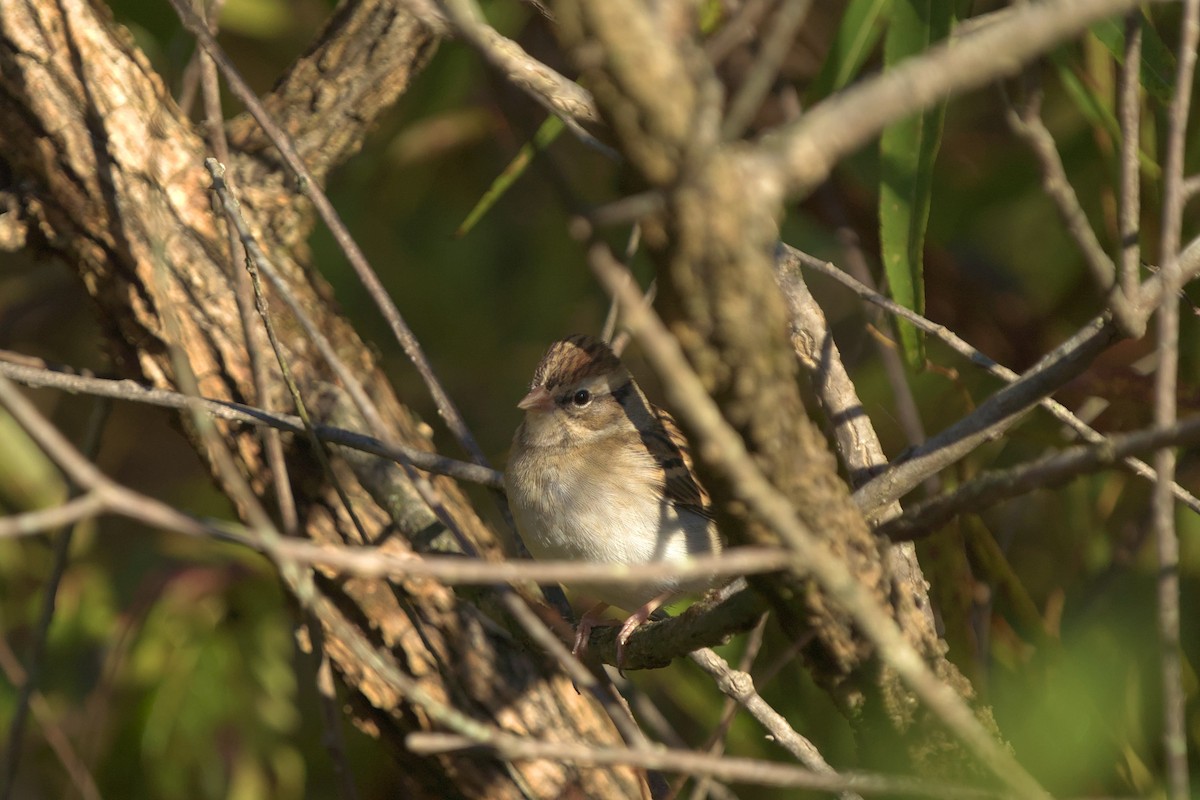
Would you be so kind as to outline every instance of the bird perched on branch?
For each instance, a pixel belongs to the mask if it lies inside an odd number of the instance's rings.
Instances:
[[[517,405],[526,415],[517,430],[505,475],[506,491],[520,535],[533,557],[613,564],[639,564],[676,561],[720,551],[721,545],[712,516],[709,498],[695,476],[687,444],[671,415],[651,404],[608,344],[585,335],[576,335],[553,343],[535,370],[529,393]],[[665,602],[681,594],[708,589],[714,580],[700,578],[685,583],[668,574],[644,583],[594,584],[592,592],[601,602],[581,617],[572,651],[577,655],[586,648],[591,631],[609,605],[631,612],[617,634],[617,667],[622,666],[629,635]]]

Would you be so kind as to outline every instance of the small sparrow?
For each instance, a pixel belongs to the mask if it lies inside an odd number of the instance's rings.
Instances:
[[[536,368],[529,393],[517,404],[526,414],[517,430],[505,475],[506,491],[520,535],[534,558],[629,564],[684,560],[691,556],[720,552],[721,545],[712,516],[709,497],[697,480],[686,441],[670,415],[650,403],[609,345],[585,335],[575,335],[552,344]],[[651,582],[594,585],[593,594],[602,601],[580,620],[573,651],[577,655],[585,649],[591,631],[609,605],[631,612],[617,634],[617,666],[621,667],[628,637],[666,601],[680,594],[706,589],[715,582],[709,578],[684,582],[666,574]]]

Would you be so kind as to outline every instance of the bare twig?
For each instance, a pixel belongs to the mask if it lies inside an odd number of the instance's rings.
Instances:
[[[15,363],[6,356],[0,358],[0,374],[16,382],[33,387],[45,387],[179,410],[188,409],[189,398],[176,392],[144,386],[129,380],[112,380]],[[317,436],[324,441],[379,456],[397,462],[408,462],[419,469],[494,488],[503,488],[502,475],[490,468],[459,461],[396,443],[386,442],[364,434],[333,426],[319,424],[314,427]],[[191,402],[215,418],[256,426],[269,426],[288,433],[302,434],[306,431],[299,417],[275,413],[228,401],[195,398]]]
[[[890,666],[922,701],[1000,778],[1023,797],[1045,797],[1045,791],[981,724],[961,696],[935,676],[892,619],[824,543],[801,523],[788,501],[763,475],[739,436],[726,421],[685,358],[680,347],[653,310],[641,307],[639,294],[625,278],[627,272],[601,243],[589,247],[589,264],[607,291],[620,297],[626,313],[627,326],[662,379],[669,401],[698,435],[697,448],[712,465],[726,474],[742,501],[775,532],[836,603],[851,614],[862,631],[874,645],[880,658]]]
[[[1200,0],[1185,0],[1174,93],[1168,114],[1168,125],[1163,172],[1163,204],[1160,254],[1161,264],[1162,297],[1157,314],[1157,363],[1154,416],[1155,425],[1165,429],[1176,422],[1179,355],[1179,292],[1184,281],[1179,259],[1184,201],[1183,185],[1188,122],[1200,30]],[[1163,745],[1165,753],[1168,796],[1173,800],[1185,800],[1190,796],[1187,745],[1187,722],[1180,631],[1179,541],[1175,523],[1175,508],[1170,488],[1175,479],[1176,457],[1173,448],[1163,447],[1155,456],[1157,479],[1152,500],[1152,514],[1159,564],[1157,584],[1163,713]]]
[[[262,330],[255,325],[253,290],[247,270],[238,268],[243,253],[238,237],[232,227],[227,225],[226,230],[230,263],[234,277],[236,303],[245,339],[246,349],[258,404],[265,408],[268,404],[268,388],[267,362],[263,355],[261,336]],[[283,529],[289,535],[294,535],[298,527],[298,516],[283,451],[281,435],[277,429],[266,428],[262,430],[262,439]],[[199,60],[207,133],[217,160],[222,163],[229,163],[229,151],[221,105],[219,81],[215,65],[206,50],[198,49],[195,55]],[[207,21],[210,32],[215,33],[219,10],[224,0],[214,0],[211,12],[205,9],[206,0],[195,0],[198,12]]]
[[[788,304],[792,327],[791,338],[801,365],[810,373],[816,395],[833,431],[837,451],[845,466],[852,486],[859,486],[888,463],[877,435],[845,367],[820,307],[812,296],[799,269],[780,268],[776,272],[776,278]],[[899,512],[898,503],[894,511]]]
[[[737,715],[739,704],[735,698],[727,694],[722,706],[721,715],[716,727],[711,731],[702,749],[712,755],[719,756],[725,753],[729,731]],[[741,672],[749,672],[762,648],[767,617],[765,614],[745,638],[743,650],[737,668]],[[696,780],[690,796],[691,800],[705,800],[712,794],[712,790],[717,784],[713,778],[706,776]],[[672,790],[664,800],[675,800],[690,776],[681,774],[672,786]]]
[[[1200,193],[1200,173],[1186,178],[1181,186],[1181,190],[1185,204]]]
[[[773,740],[815,773],[832,775],[836,774],[811,741],[797,732],[783,716],[766,702],[755,688],[753,679],[747,672],[733,669],[724,659],[711,649],[705,648],[689,654],[689,659],[712,677],[721,691],[741,705],[761,724]]]
[[[792,320],[792,342],[801,362],[811,374],[817,396],[833,429],[839,455],[844,462],[853,487],[863,483],[887,464],[887,459],[875,430],[844,365],[821,308],[812,296],[799,270],[776,268],[776,279],[783,291]],[[892,579],[899,590],[909,593],[914,606],[920,609],[925,626],[931,634],[937,630],[925,580],[913,546],[903,542],[887,549],[886,557],[891,567]],[[897,389],[897,402],[906,395],[911,398],[903,367],[894,351],[888,351],[899,372],[894,378]],[[901,506],[896,500],[880,511],[878,518],[884,521],[901,513]],[[908,427],[924,438],[913,404],[914,418]]]
[[[899,305],[860,283],[833,265],[785,245],[783,249],[784,269],[791,262],[827,276],[840,283],[866,300],[905,320],[943,342],[971,362],[1010,384],[1023,380],[1018,374],[996,362],[970,345],[944,326],[937,324]],[[1041,397],[1035,401],[1088,442],[1101,443],[1107,439],[1085,423],[1058,402],[1047,397]],[[1200,240],[1196,240],[1186,250],[1180,261],[1186,262],[1186,271],[1200,269]],[[1172,487],[1175,497],[1200,514],[1200,499],[1177,483]],[[1127,466],[1137,475],[1149,480],[1154,480],[1154,471],[1142,461],[1131,458],[1126,461]],[[1143,292],[1157,298],[1161,287],[1156,278],[1150,278]],[[862,503],[869,498],[858,496],[855,501]]]
[[[789,568],[794,558],[783,551],[752,547],[734,548],[717,555],[699,556],[681,562],[632,564],[548,560],[491,562],[456,556],[403,555],[373,547],[336,548],[300,540],[284,540],[272,548],[275,556],[323,566],[335,572],[362,577],[429,577],[448,584],[492,585],[524,581],[540,583],[568,583],[581,586],[612,583],[635,584],[676,575],[681,580],[710,576],[723,578],[774,572]]]
[[[935,783],[904,777],[895,777],[864,773],[821,774],[800,767],[747,758],[714,758],[706,754],[664,749],[642,752],[619,748],[591,746],[559,741],[549,742],[519,737],[489,729],[478,736],[434,733],[410,733],[406,740],[408,747],[421,755],[480,749],[509,760],[547,760],[597,765],[629,764],[646,768],[700,775],[711,775],[728,782],[810,789],[829,792],[852,791],[864,794],[910,794],[938,798],[995,798],[997,793],[966,786]]]
[[[259,404],[265,408],[269,402],[267,365],[254,313],[256,306],[265,311],[256,277],[251,277],[252,264],[240,269],[245,253],[237,226],[226,220],[229,259],[234,277],[235,299],[245,339],[247,355]],[[315,663],[316,695],[325,732],[322,739],[330,758],[342,800],[357,800],[358,793],[347,757],[329,656],[324,649],[319,623],[309,617],[314,643],[310,657]],[[284,535],[291,537],[299,532],[299,518],[283,451],[282,437],[278,428],[261,428],[261,436]],[[211,56],[200,47],[196,54],[200,59],[203,94],[209,135],[217,162],[227,164],[230,156],[221,107],[218,74]],[[268,330],[264,321],[263,333],[267,331],[290,391],[298,398],[299,392],[283,364],[283,356],[275,346],[273,331]],[[321,441],[303,412],[299,415],[306,424],[306,433],[313,438],[318,456],[325,463],[325,455]],[[207,17],[210,32],[215,34],[217,17],[215,12]],[[204,0],[197,0],[197,9],[204,18]],[[350,517],[358,524],[358,517],[347,507]],[[231,198],[223,197],[220,202],[224,206]],[[302,401],[297,401],[298,411],[303,409]],[[329,479],[336,483],[336,479],[330,470]],[[197,407],[193,402],[191,408],[195,414]]]
[[[1140,166],[1139,159],[1140,133],[1140,79],[1143,17],[1139,9],[1126,16],[1124,61],[1121,68],[1119,90],[1117,101],[1121,133],[1119,170],[1118,247],[1121,292],[1132,302],[1138,296],[1140,277]]]
[[[101,800],[99,789],[83,758],[76,752],[65,732],[56,720],[56,715],[43,695],[35,689],[29,699],[29,705],[41,728],[44,738],[62,766],[69,780],[84,800]],[[29,679],[5,638],[0,636],[0,670],[12,685],[24,685]],[[5,774],[6,791],[10,791],[8,787],[15,784],[16,778],[15,771]]]
[[[81,521],[93,518],[109,510],[109,505],[103,492],[88,492],[52,507],[0,517],[0,539],[23,537],[37,534],[75,524]]]
[[[200,44],[211,56],[226,80],[232,94],[245,106],[277,149],[287,166],[299,176],[301,188],[312,202],[360,280],[384,317],[397,341],[417,370],[429,390],[442,417],[453,435],[475,463],[486,466],[487,461],[458,410],[438,380],[418,341],[331,203],[299,156],[292,141],[273,120],[203,23],[187,6],[184,0],[169,0],[185,27],[196,37]]]
[[[1115,323],[1103,316],[1092,320],[1060,347],[1048,354],[1021,377],[977,351],[943,326],[931,322],[871,291],[843,272],[785,245],[784,256],[839,281],[859,294],[947,343],[958,352],[1011,384],[983,403],[972,413],[909,453],[907,458],[870,481],[855,493],[855,499],[868,515],[878,515],[878,509],[915,487],[927,476],[960,459],[980,444],[997,436],[1014,423],[1034,404],[1041,404],[1089,441],[1103,441],[1101,436],[1056,402],[1047,400],[1048,394],[1079,373],[1118,335]],[[1180,261],[1185,277],[1200,269],[1200,240],[1195,240],[1182,252]],[[1162,293],[1162,282],[1154,275],[1143,284],[1141,304],[1157,303]],[[1200,501],[1177,484],[1173,491],[1178,498],[1200,512]],[[1137,474],[1145,476],[1149,467],[1130,464]]]
[[[1026,143],[1037,158],[1042,176],[1042,188],[1057,210],[1066,228],[1078,247],[1096,285],[1107,298],[1107,303],[1125,336],[1137,338],[1144,334],[1146,319],[1138,313],[1133,300],[1137,295],[1126,295],[1122,284],[1118,283],[1116,266],[1101,244],[1071,184],[1051,133],[1043,121],[1040,113],[1041,97],[1040,87],[1016,106],[1011,102],[1006,103],[1005,116],[1011,129]],[[1135,139],[1135,163],[1136,168],[1136,143]]]
[[[948,95],[975,88],[1017,72],[1023,65],[1062,40],[1074,36],[1099,19],[1126,12],[1138,4],[1133,0],[1056,0],[1026,4],[968,36],[957,37],[899,65],[877,77],[867,79],[817,105],[797,121],[764,138],[757,152],[771,163],[763,172],[782,176],[784,194],[791,196],[805,194],[827,177],[836,163],[868,142],[888,124],[943,101]]]
[[[745,0],[726,24],[706,41],[704,47],[705,53],[714,65],[718,64],[726,58],[740,45],[750,40],[754,35],[761,20],[771,7],[771,0]]]
[[[1057,486],[1077,476],[1108,468],[1128,459],[1132,454],[1176,446],[1192,446],[1200,442],[1200,417],[1193,417],[1165,428],[1156,427],[1140,432],[1111,436],[1099,444],[1076,446],[1012,468],[987,473],[964,484],[951,493],[918,504],[906,510],[902,516],[882,524],[877,531],[895,541],[914,539],[934,532],[954,516],[964,512],[977,513],[999,502],[1036,490]]]
[[[307,402],[293,377],[291,368],[275,328],[260,277],[261,256],[240,213],[239,204],[225,181],[225,166],[215,159],[209,157],[204,163],[212,178],[212,186],[221,210],[238,237],[247,255],[244,264],[250,278],[255,309],[266,333],[283,381],[291,396],[293,404],[312,446],[311,450],[317,459],[327,479],[333,487],[362,542],[370,539],[341,482],[337,478],[324,445],[314,431],[314,422],[307,409]],[[245,330],[249,337],[252,328],[246,325]],[[194,401],[189,401],[189,408],[194,407]],[[200,415],[197,408],[194,413]]]
[[[472,0],[437,0],[458,33],[480,51],[491,64],[506,76],[508,80],[550,111],[566,121],[600,122],[601,118],[591,95],[588,91],[531,56],[515,42],[501,35],[485,22],[478,5]]]
[[[56,537],[51,571],[45,582],[43,599],[37,622],[31,633],[32,638],[24,671],[24,680],[20,682],[11,719],[9,723],[7,740],[0,763],[0,800],[6,800],[11,796],[18,768],[29,706],[37,687],[49,629],[56,605],[57,592],[66,568],[70,546],[74,532],[72,527],[63,527]],[[91,458],[95,458],[111,405],[109,401],[102,399],[94,403],[81,448]],[[69,494],[78,494],[79,486],[68,486]]]
[[[909,378],[909,374],[897,346],[872,335],[870,340],[882,364],[891,390],[896,416],[910,446],[916,446],[924,442],[927,435]],[[847,219],[843,203],[835,190],[827,184],[819,193],[820,199],[834,216],[836,228],[835,235],[841,246],[843,254],[843,266],[848,273],[874,291],[875,285],[859,236]],[[873,306],[864,298],[863,302],[868,318],[878,327],[883,327],[884,311]],[[886,465],[887,460],[880,446],[877,461],[870,466],[874,470]],[[856,488],[871,475],[860,473],[861,480],[852,480],[852,488]],[[930,486],[930,490],[936,490],[937,486]]]
[[[765,31],[758,58],[731,101],[721,131],[722,137],[729,140],[739,137],[747,130],[771,88],[772,83],[809,11],[811,0],[783,0]]]

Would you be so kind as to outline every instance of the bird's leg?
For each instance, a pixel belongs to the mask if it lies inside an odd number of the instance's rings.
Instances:
[[[624,663],[625,648],[629,638],[636,629],[650,618],[664,602],[673,596],[674,592],[664,592],[646,603],[629,616],[622,624],[617,634],[617,651],[616,666],[623,671]]]
[[[579,657],[586,651],[592,629],[598,625],[616,625],[616,621],[603,619],[601,615],[609,608],[609,604],[600,602],[587,611],[579,621],[572,651],[572,655]]]

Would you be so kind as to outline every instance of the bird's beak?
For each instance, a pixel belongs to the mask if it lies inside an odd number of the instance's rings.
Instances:
[[[528,411],[532,410],[543,412],[550,411],[554,406],[554,401],[552,396],[544,387],[539,385],[531,390],[517,405],[517,408]]]

